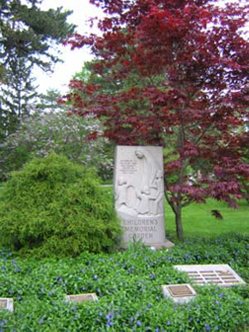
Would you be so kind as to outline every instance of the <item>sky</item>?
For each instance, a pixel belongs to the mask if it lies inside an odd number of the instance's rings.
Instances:
[[[88,61],[92,59],[90,52],[86,49],[76,49],[73,51],[70,50],[70,46],[59,46],[61,53],[60,57],[65,63],[59,63],[54,66],[54,74],[44,73],[39,69],[36,69],[34,73],[36,80],[36,84],[39,85],[38,90],[39,93],[45,93],[49,89],[56,89],[63,93],[67,92],[68,88],[68,84],[70,80],[75,73],[80,71],[85,61]],[[51,8],[63,7],[66,10],[73,10],[73,13],[68,18],[68,22],[77,25],[76,31],[83,34],[89,30],[86,21],[89,18],[98,15],[96,7],[89,4],[88,0],[43,0],[41,7],[42,11]]]

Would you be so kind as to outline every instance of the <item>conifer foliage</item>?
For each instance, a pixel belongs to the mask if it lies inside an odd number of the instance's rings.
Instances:
[[[13,173],[11,178],[1,190],[0,203],[0,244],[23,254],[34,254],[41,257],[77,255],[85,251],[94,252],[99,252],[108,250],[115,244],[120,231],[119,224],[112,205],[112,198],[100,186],[95,173],[81,166],[74,164],[64,157],[51,153],[48,157],[34,159],[25,165],[23,169]]]
[[[80,81],[75,80],[70,83],[74,91],[68,98],[74,101],[74,111],[83,115],[90,112],[103,119],[106,127],[105,135],[118,144],[162,145],[165,149],[165,195],[176,216],[176,225],[178,238],[183,239],[181,215],[182,208],[194,201],[203,202],[210,196],[236,207],[236,199],[241,197],[241,179],[249,179],[249,167],[245,159],[245,150],[240,146],[245,140],[245,124],[248,120],[249,94],[249,53],[248,30],[249,5],[245,2],[237,3],[229,3],[205,0],[130,0],[124,1],[90,0],[91,3],[103,9],[105,16],[97,21],[103,35],[75,35],[67,41],[73,48],[90,47],[97,60],[93,70],[98,75],[102,75],[108,82],[115,81],[118,88],[112,91],[105,92],[100,85],[85,85]]]
[[[52,71],[52,65],[60,60],[56,48],[69,34],[73,33],[75,26],[67,22],[67,18],[72,12],[63,10],[62,8],[43,10],[40,7],[42,1],[36,0],[1,0],[0,3],[0,100],[0,143],[8,135],[14,132],[17,128],[21,117],[27,115],[29,106],[37,95],[36,86],[35,87],[32,71],[35,66],[40,68],[45,71]]]

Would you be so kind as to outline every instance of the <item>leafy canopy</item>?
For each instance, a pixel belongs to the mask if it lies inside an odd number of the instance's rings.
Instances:
[[[102,8],[105,16],[97,21],[103,36],[91,34],[81,36],[76,34],[67,41],[73,48],[90,47],[97,60],[93,69],[95,74],[103,77],[106,82],[116,82],[118,88],[107,92],[99,85],[86,84],[76,81],[72,81],[73,91],[69,98],[74,100],[75,112],[85,114],[90,112],[103,119],[106,127],[105,135],[118,144],[150,144],[166,146],[168,152],[165,156],[165,173],[166,197],[176,216],[177,231],[179,238],[183,237],[181,222],[181,208],[194,201],[203,202],[210,196],[227,202],[232,206],[236,207],[236,199],[241,197],[241,189],[240,178],[249,178],[249,167],[244,158],[245,150],[240,148],[246,134],[242,129],[248,118],[249,96],[249,44],[245,28],[248,21],[249,7],[247,3],[227,3],[220,7],[218,1],[198,0],[132,0],[124,1],[90,0],[91,3]],[[201,170],[200,177],[197,170]]]
[[[98,120],[96,120],[89,116],[84,118],[73,115],[69,117],[65,111],[48,111],[43,113],[38,111],[31,115],[25,117],[21,122],[17,131],[13,134],[8,136],[1,147],[0,154],[0,172],[2,181],[7,179],[9,173],[13,171],[20,170],[24,165],[28,161],[35,157],[47,157],[52,150],[58,154],[63,155],[76,163],[89,167],[95,168],[96,171],[102,179],[107,179],[111,177],[113,165],[113,159],[109,156],[112,149],[107,139],[100,137],[93,141],[87,138],[97,131],[100,135],[103,130]]]

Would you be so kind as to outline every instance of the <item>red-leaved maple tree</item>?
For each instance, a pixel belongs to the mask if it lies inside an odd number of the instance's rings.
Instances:
[[[175,214],[177,235],[179,239],[183,239],[182,208],[193,202],[204,202],[209,197],[226,201],[231,207],[236,207],[236,200],[241,198],[241,179],[248,181],[249,177],[248,157],[246,153],[249,141],[247,131],[249,100],[249,48],[248,35],[249,5],[234,3],[220,5],[220,1],[195,0],[90,0],[91,3],[103,9],[104,15],[97,23],[103,34],[73,35],[67,42],[73,48],[89,47],[95,56],[95,62],[92,69],[103,84],[86,84],[82,81],[74,80],[70,83],[72,93],[66,97],[74,104],[72,111],[81,115],[92,113],[105,122],[105,136],[115,143],[123,145],[159,145],[164,147],[165,177],[165,197]]]

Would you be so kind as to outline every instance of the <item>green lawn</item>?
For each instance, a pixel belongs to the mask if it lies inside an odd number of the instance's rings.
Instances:
[[[182,210],[182,215],[185,238],[197,236],[214,237],[224,233],[230,233],[249,234],[249,204],[244,200],[239,201],[239,209],[232,209],[224,202],[219,202],[213,199],[209,199],[206,204],[199,204],[193,203]],[[174,213],[167,203],[165,206],[165,216],[167,237],[174,239],[176,236]],[[219,211],[223,215],[223,220],[217,220],[210,212],[214,209]],[[102,189],[112,194],[112,186],[107,186]]]
[[[220,234],[231,233],[237,233],[246,235],[249,235],[249,204],[244,200],[240,200],[238,209],[230,209],[225,202],[219,202],[212,199],[209,199],[206,204],[199,204],[193,203],[182,210],[183,225],[185,238],[194,237],[194,236],[211,237],[219,236]],[[175,221],[174,213],[166,202],[165,207],[166,233],[168,237],[174,240],[176,238]],[[222,214],[223,218],[222,220],[217,220],[210,212],[214,209],[218,210]],[[101,189],[111,195],[113,194],[112,185],[106,185]],[[0,184],[0,191],[1,189],[1,182]]]
[[[242,234],[249,234],[249,206],[244,200],[239,202],[239,209],[232,209],[228,207],[226,203],[209,199],[206,204],[192,204],[183,209],[182,217],[185,237],[201,236],[208,237],[217,236],[221,234],[234,232]],[[175,236],[175,225],[174,214],[171,208],[166,204],[165,214],[166,224],[166,230],[169,237],[174,238]],[[213,217],[210,211],[214,209],[218,210],[222,214],[223,218],[222,220],[218,220]]]

